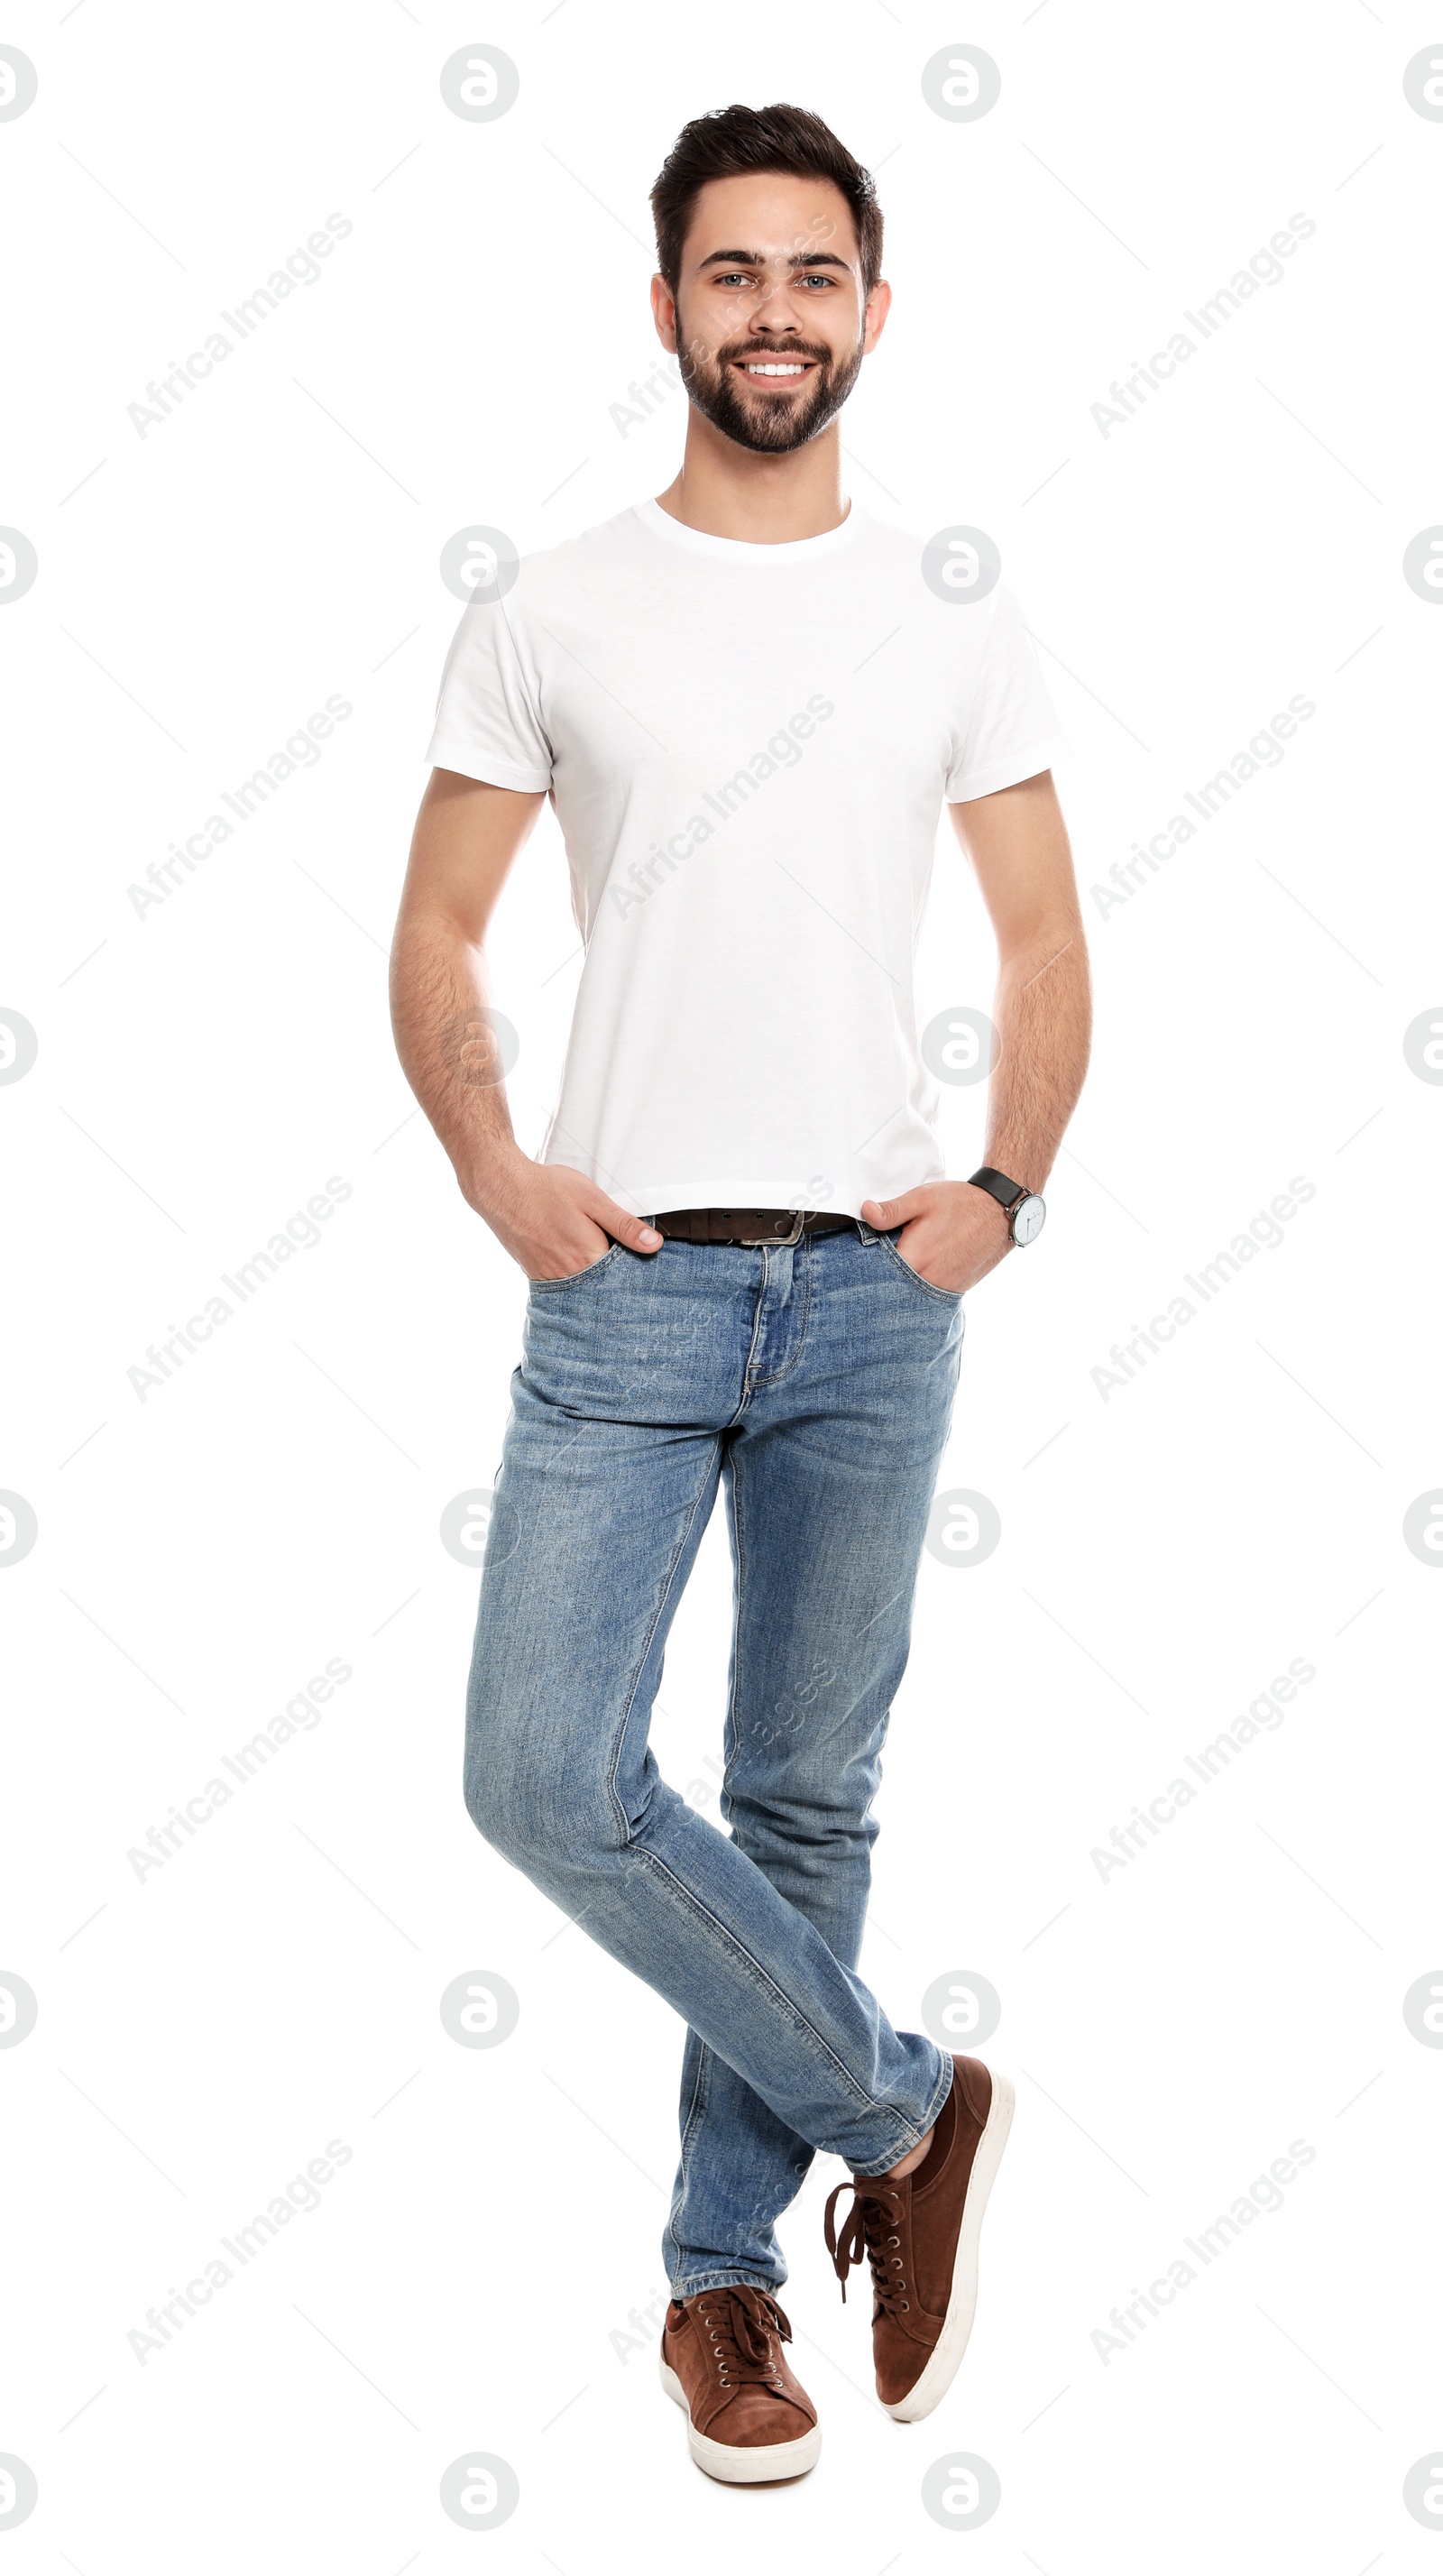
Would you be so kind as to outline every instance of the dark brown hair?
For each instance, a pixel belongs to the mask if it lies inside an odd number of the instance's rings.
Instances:
[[[736,104],[691,120],[678,136],[651,191],[659,270],[674,295],[679,278],[682,249],[695,201],[703,186],[714,179],[758,172],[775,172],[827,180],[843,194],[854,221],[865,293],[871,293],[881,269],[883,220],[872,177],[817,115],[784,103],[756,109]]]

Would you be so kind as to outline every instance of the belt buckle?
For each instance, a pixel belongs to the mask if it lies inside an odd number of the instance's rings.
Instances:
[[[801,1239],[806,1211],[798,1208],[793,1214],[792,1232],[784,1236],[769,1235],[757,1238],[739,1238],[742,1247],[757,1248],[773,1247],[782,1248],[794,1247]]]

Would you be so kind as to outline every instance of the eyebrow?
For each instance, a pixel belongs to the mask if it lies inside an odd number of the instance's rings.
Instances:
[[[699,263],[700,270],[713,266],[762,268],[769,264],[769,255],[763,252],[735,249],[715,251]],[[851,263],[833,254],[819,252],[812,254],[792,254],[785,263],[793,270],[807,271],[823,267],[831,267],[850,273]]]

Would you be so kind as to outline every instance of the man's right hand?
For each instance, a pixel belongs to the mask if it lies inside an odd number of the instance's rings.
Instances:
[[[439,768],[433,771],[417,820],[392,954],[392,1013],[400,1062],[451,1161],[463,1195],[531,1279],[557,1281],[583,1272],[605,1257],[611,1238],[640,1254],[656,1253],[663,1239],[581,1173],[563,1165],[534,1163],[514,1142],[485,974],[484,934],[504,881],[544,802],[543,794],[510,790]]]
[[[538,1164],[518,1153],[500,1181],[489,1172],[482,1193],[463,1192],[530,1279],[555,1280],[578,1274],[604,1257],[613,1239],[642,1255],[655,1254],[664,1238],[640,1218],[629,1214],[583,1174],[562,1164]]]

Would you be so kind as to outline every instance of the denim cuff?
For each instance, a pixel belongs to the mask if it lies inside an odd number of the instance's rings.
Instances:
[[[705,2293],[727,2287],[752,2287],[765,2294],[774,2296],[788,2278],[785,2269],[772,2278],[747,2273],[737,2268],[706,2273],[695,2280],[671,2284],[671,2297],[677,2301],[683,2301]]]
[[[937,2090],[929,2108],[923,2113],[914,2132],[885,2156],[880,2164],[865,2170],[853,2169],[854,2178],[858,2180],[878,2178],[906,2155],[935,2124],[952,2088],[955,2072],[952,2056],[943,2053],[942,2073]]]

